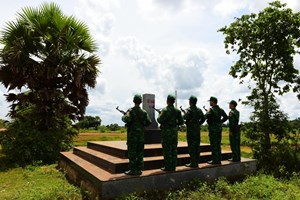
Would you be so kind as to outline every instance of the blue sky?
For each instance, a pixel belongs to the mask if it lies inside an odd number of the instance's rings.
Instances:
[[[70,0],[58,1],[51,1],[56,2],[66,15],[73,15],[87,24],[99,48],[98,54],[102,61],[100,68],[101,73],[97,79],[97,87],[89,91],[90,103],[85,114],[100,116],[104,124],[117,123],[121,124],[120,115],[115,109],[117,105],[124,110],[132,106],[132,98],[135,93],[152,93],[156,95],[156,107],[160,108],[165,106],[166,96],[170,93],[174,93],[177,89],[178,97],[178,104],[187,107],[189,95],[194,95],[198,97],[198,107],[209,106],[207,101],[210,96],[216,96],[219,100],[219,105],[228,113],[228,102],[232,99],[244,99],[246,95],[250,93],[246,85],[239,85],[238,81],[228,75],[229,69],[237,58],[235,55],[229,55],[225,53],[223,41],[224,36],[216,30],[233,22],[234,18],[252,12],[258,12],[268,5],[269,1],[259,0],[147,0],[140,1],[134,0],[123,1],[119,0]],[[4,27],[6,21],[16,19],[16,13],[21,11],[23,6],[38,6],[45,1],[35,0],[28,1],[14,0],[0,7],[0,27]],[[294,94],[289,94],[278,99],[281,105],[281,109],[288,113],[291,119],[299,117],[300,104]],[[8,106],[3,95],[7,90],[0,85],[0,118],[4,118],[8,111]],[[241,113],[241,121],[248,121],[252,108],[239,105],[238,108]],[[296,0],[284,0],[295,12],[300,10],[300,2]],[[298,55],[295,60],[295,66],[300,70],[300,60]]]

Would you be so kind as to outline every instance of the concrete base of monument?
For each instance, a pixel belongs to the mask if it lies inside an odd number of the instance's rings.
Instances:
[[[161,143],[161,130],[159,129],[147,129],[149,130],[145,130],[144,138],[145,140],[145,144],[154,144]]]
[[[72,154],[66,159],[61,160],[59,165],[67,172],[69,179],[85,190],[89,191],[91,199],[108,199],[117,197],[121,195],[136,192],[141,192],[155,190],[176,189],[194,179],[198,179],[202,181],[206,181],[210,182],[220,177],[225,177],[229,179],[237,179],[253,173],[256,171],[256,160],[243,158],[240,162],[236,162],[222,161],[222,165],[199,164],[199,168],[193,169],[182,166],[176,168],[176,172],[164,172],[159,169],[149,170],[143,171],[142,176],[129,176],[122,173],[118,174],[112,174]],[[68,155],[72,153],[64,153]]]
[[[190,159],[188,153],[187,142],[179,142],[177,150],[178,152],[177,167],[175,172],[164,172],[160,170],[164,163],[161,144],[145,144],[144,157],[144,170],[142,176],[129,176],[124,174],[124,171],[128,170],[127,148],[126,141],[99,141],[97,142],[88,142],[87,147],[75,147],[73,152],[61,152],[61,157],[59,165],[66,173],[69,179],[83,189],[88,191],[91,199],[100,199],[113,198],[121,195],[130,193],[164,189],[172,189],[177,188],[186,183],[196,178],[202,181],[211,181],[219,177],[226,177],[232,179],[236,179],[242,176],[248,175],[256,171],[256,160],[243,158],[240,162],[229,162],[227,159],[231,157],[231,152],[226,151],[222,151],[222,165],[210,165],[205,162],[211,159],[211,149],[209,144],[202,144],[199,146],[200,150],[200,161],[199,168],[188,168],[184,166]]]

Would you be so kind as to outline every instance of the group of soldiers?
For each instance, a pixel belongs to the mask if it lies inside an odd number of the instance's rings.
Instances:
[[[209,138],[212,150],[212,160],[207,163],[214,165],[221,164],[221,148],[222,124],[229,119],[229,132],[230,144],[232,152],[232,162],[240,162],[240,141],[239,118],[239,112],[236,108],[237,106],[237,102],[233,100],[229,102],[230,113],[227,115],[224,110],[217,105],[218,101],[216,97],[210,97],[209,101],[211,108],[207,110],[205,114],[197,106],[197,99],[194,95],[189,98],[189,103],[190,107],[185,110],[182,110],[183,114],[182,116],[181,111],[174,106],[175,100],[175,95],[167,95],[167,106],[160,111],[157,120],[160,123],[164,161],[164,166],[160,170],[167,171],[176,171],[177,161],[178,127],[184,123],[186,124],[187,130],[186,134],[190,159],[190,163],[185,167],[198,168],[200,152],[199,146],[200,144],[200,135],[201,125],[207,120],[209,134]],[[146,111],[141,108],[142,99],[141,95],[136,94],[133,99],[134,106],[124,113],[122,119],[126,124],[128,135],[127,141],[128,149],[129,166],[130,170],[124,173],[128,175],[142,175],[144,143],[144,129],[152,123]]]

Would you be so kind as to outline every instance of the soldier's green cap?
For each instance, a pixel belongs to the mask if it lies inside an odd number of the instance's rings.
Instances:
[[[211,96],[209,100],[207,101],[212,101],[216,103],[218,102],[217,98],[212,96]]]
[[[167,97],[168,100],[176,101],[174,100],[176,99],[174,95],[169,94]]]
[[[194,103],[198,102],[197,101],[197,97],[196,97],[192,95],[193,96],[190,96],[189,100]]]
[[[141,103],[142,101],[142,96],[139,94],[135,94],[133,100],[134,103]]]
[[[237,102],[234,100],[232,100],[228,103],[234,105],[236,107],[237,106]]]

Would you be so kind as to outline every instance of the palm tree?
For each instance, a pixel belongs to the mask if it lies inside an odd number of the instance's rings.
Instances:
[[[0,53],[1,64],[0,69],[0,81],[11,91],[20,90],[19,94],[11,93],[7,95],[7,101],[12,102],[10,116],[14,117],[16,113],[16,107],[26,103],[30,103],[39,106],[39,110],[44,114],[49,114],[53,109],[61,115],[69,114],[72,119],[81,118],[85,112],[85,109],[88,104],[88,100],[87,87],[95,88],[96,82],[98,71],[97,67],[100,63],[100,59],[94,54],[96,50],[96,45],[90,34],[87,26],[73,17],[69,17],[64,15],[58,6],[53,3],[44,3],[38,8],[26,7],[18,15],[17,20],[9,22],[2,33],[1,42],[4,46]]]
[[[0,81],[8,90],[7,101],[11,103],[10,110],[8,115],[13,119],[17,120],[21,123],[29,120],[34,121],[32,128],[42,132],[48,132],[60,124],[59,120],[54,123],[54,119],[70,119],[74,120],[82,118],[88,103],[88,96],[87,89],[96,87],[96,79],[99,72],[100,58],[95,54],[97,49],[96,45],[89,32],[87,25],[73,17],[64,15],[59,7],[53,3],[44,3],[39,8],[25,7],[17,16],[16,20],[8,22],[0,37],[0,41],[3,47],[0,51]],[[33,119],[28,119],[28,108],[30,108],[36,117]]]

